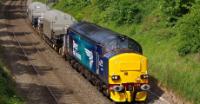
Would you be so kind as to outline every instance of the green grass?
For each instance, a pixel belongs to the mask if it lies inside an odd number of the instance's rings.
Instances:
[[[3,63],[1,59],[0,60],[0,104],[23,104],[23,103],[22,99],[18,96],[16,95],[13,81],[12,81],[10,73]],[[0,53],[2,53],[1,49],[2,50],[1,48],[0,48]]]
[[[52,7],[61,10],[74,16],[76,19],[89,21],[108,28],[120,33],[125,34],[130,37],[138,41],[143,47],[144,55],[148,57],[149,63],[149,73],[158,80],[161,84],[163,86],[174,91],[177,95],[181,97],[185,100],[189,101],[195,104],[200,104],[200,63],[200,53],[195,54],[191,54],[184,57],[179,56],[177,50],[180,42],[181,36],[176,32],[176,28],[167,26],[169,25],[166,19],[162,15],[160,7],[157,2],[158,1],[146,0],[145,4],[151,4],[144,6],[144,16],[141,23],[135,24],[126,24],[120,25],[113,21],[105,21],[106,15],[110,11],[108,10],[102,11],[97,8],[97,5],[94,3],[85,7],[80,8],[75,5],[69,6],[65,5],[68,0],[62,0],[57,4]],[[93,2],[96,0],[92,0]]]

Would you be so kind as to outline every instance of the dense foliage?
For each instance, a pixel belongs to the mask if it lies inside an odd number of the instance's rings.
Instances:
[[[162,6],[162,10],[165,15],[166,17],[167,15],[168,22],[170,22],[174,25],[172,26],[176,25],[177,32],[180,36],[180,42],[178,49],[179,55],[184,56],[190,53],[196,53],[200,52],[200,32],[199,34],[200,28],[199,30],[200,26],[199,21],[200,21],[199,8],[198,0],[164,0]],[[175,22],[178,21],[178,23]],[[193,6],[194,4],[194,8]],[[180,18],[181,17],[183,18]]]
[[[192,0],[163,0],[162,5],[162,9],[163,13],[167,16],[169,21],[172,22],[177,20],[177,19],[185,14],[187,14],[192,6],[192,4],[196,1]]]
[[[200,5],[196,5],[198,6],[194,7],[192,11],[181,20],[180,21],[177,26],[178,28],[178,32],[181,36],[181,44],[179,48],[179,50],[178,50],[180,55],[185,55],[189,53],[195,53],[200,52],[200,15],[199,11]]]
[[[107,21],[115,21],[119,24],[127,24],[136,23],[140,23],[142,18],[142,10],[139,6],[138,3],[141,1],[135,0],[133,1],[136,3],[131,3],[134,2],[129,0],[127,1],[128,0],[123,1],[120,0],[113,2],[111,6],[110,4],[110,7],[106,8],[109,10],[106,15]]]
[[[101,10],[105,10],[112,4],[110,3],[114,3],[112,2],[116,0],[96,0],[96,4],[99,9]]]
[[[129,24],[136,24],[141,23],[144,16],[147,12],[151,12],[147,10],[150,9],[151,9],[157,5],[146,5],[147,2],[149,2],[149,0],[96,0],[96,6],[101,10],[99,11],[105,11],[104,21],[109,22],[109,21],[113,21],[117,23],[118,25]],[[153,1],[149,4],[156,4],[157,0]],[[146,8],[143,7],[146,6]]]
[[[65,3],[66,8],[68,6],[75,7],[73,6],[80,8],[82,8],[92,3],[91,2],[90,0],[66,0]]]

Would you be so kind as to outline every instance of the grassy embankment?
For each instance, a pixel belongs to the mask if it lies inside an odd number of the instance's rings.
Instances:
[[[14,83],[12,79],[9,71],[4,64],[2,60],[2,47],[0,47],[0,104],[23,104],[23,100],[17,95],[16,96],[15,90]]]
[[[182,5],[179,0],[170,7],[170,3],[163,4],[162,0],[142,0],[144,1],[136,0],[130,5],[130,3],[123,3],[124,2],[129,2],[129,0],[120,1],[121,3],[117,4],[115,0],[90,0],[93,2],[88,2],[88,0],[82,0],[78,1],[74,0],[62,0],[52,7],[58,9],[73,15],[77,20],[86,20],[100,25],[111,29],[120,33],[125,34],[133,38],[143,45],[144,55],[148,57],[149,61],[149,73],[161,83],[161,85],[169,89],[171,89],[178,95],[186,100],[196,104],[200,103],[200,62],[199,44],[200,38],[194,34],[200,35],[199,29],[200,25],[198,21],[200,21],[198,13],[199,2],[196,2],[191,5],[187,4]],[[188,13],[184,7],[185,5],[190,7]],[[190,46],[192,47],[183,47],[186,45]],[[189,37],[186,35],[191,35],[193,36]],[[164,5],[166,8],[163,9]],[[126,8],[133,7],[130,9]],[[132,11],[135,13],[130,13]],[[41,1],[45,0],[38,0]]]

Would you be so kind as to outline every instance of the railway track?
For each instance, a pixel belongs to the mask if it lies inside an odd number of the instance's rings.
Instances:
[[[21,48],[24,55],[27,59],[27,60],[29,63],[29,64],[33,70],[36,74],[39,79],[40,79],[40,83],[43,83],[43,87],[44,85],[47,91],[48,91],[50,95],[54,100],[55,104],[80,104],[82,103],[79,103],[83,101],[79,101],[77,95],[76,97],[72,90],[68,89],[66,89],[64,84],[62,83],[63,82],[57,79],[58,76],[52,73],[45,77],[49,79],[42,79],[41,73],[43,73],[40,69],[36,67],[28,61],[30,61],[31,60],[27,54],[27,53],[24,49],[20,42],[17,38],[14,32],[12,32],[13,36],[13,38],[18,44],[20,48]],[[38,56],[41,56],[42,61],[46,63],[45,64],[50,66],[51,64],[47,62],[47,59],[45,57],[44,58],[42,53],[33,43],[32,46],[33,47],[35,51]],[[66,101],[61,100],[60,102],[60,96],[62,96],[62,99],[67,99],[67,101]],[[54,82],[49,84],[47,80],[54,81]],[[26,38],[27,40],[28,38],[26,36],[26,35],[25,36]],[[30,36],[35,39],[32,35]],[[55,70],[53,69],[51,68],[51,70]],[[24,35],[25,34],[26,34],[25,32]],[[57,90],[58,89],[60,90]]]
[[[18,41],[14,32],[12,32],[13,38],[13,40],[17,41],[18,44],[22,51],[24,55],[27,59],[28,62],[29,60],[28,55],[27,54],[20,42],[19,39]],[[45,85],[46,90],[47,90],[54,100],[56,104],[58,104],[58,101],[55,95],[54,91],[52,91],[52,89],[48,86]],[[39,73],[37,68],[30,63],[28,64],[31,66],[33,70],[36,74],[39,79],[41,77]],[[42,84],[42,81],[41,82]]]
[[[45,77],[49,79],[42,78],[44,77],[41,74],[41,69],[40,69],[31,63],[31,59],[29,57],[28,53],[25,49],[25,48],[20,41],[14,31],[16,30],[12,29],[12,28],[8,30],[10,30],[10,34],[12,37],[13,41],[15,41],[18,45],[22,51],[23,54],[25,58],[26,57],[29,67],[30,65],[32,70],[33,70],[39,81],[48,93],[51,97],[53,99],[53,103],[52,100],[48,103],[51,104],[81,104],[84,102],[80,103],[80,102],[74,95],[73,91],[69,89],[70,90],[66,90],[66,89],[63,83],[59,81],[53,73],[49,74]],[[9,7],[15,6],[21,4],[21,5],[24,3],[20,2],[10,1],[9,6],[5,9],[9,10],[10,9]],[[41,53],[41,52],[33,43],[32,46],[33,47],[35,51],[38,56],[44,56]],[[12,15],[8,12],[7,11],[6,16],[10,18]],[[55,81],[53,82],[55,83],[47,83],[46,79],[47,80]],[[23,34],[24,34],[27,39],[25,31]],[[10,21],[6,21],[9,23],[10,25]],[[44,60],[42,61],[47,61],[45,60]],[[33,35],[32,37],[34,38]],[[49,63],[48,64],[49,66]]]
[[[10,32],[13,37],[12,37],[14,41],[16,41],[18,45],[21,49],[28,62],[28,63],[31,67],[39,79],[40,79],[41,75],[40,77],[40,72],[38,70],[40,69],[38,69],[28,61],[31,60],[29,58],[26,51],[24,50],[23,46],[22,46],[20,41],[18,40],[16,35],[15,32]],[[47,90],[50,96],[51,96],[54,101],[54,103],[52,104],[58,104],[59,103],[57,97],[56,99],[56,95],[55,91],[54,91],[49,87],[51,86],[48,86],[44,84],[44,85],[46,89],[46,92]],[[15,3],[11,2],[9,3],[10,5],[8,6],[10,7],[5,8],[8,10],[11,8],[8,8],[15,5],[16,5],[16,1]],[[10,17],[10,15],[8,11],[6,14],[7,17]],[[21,0],[20,4],[22,5],[23,3]],[[40,83],[44,83],[44,82],[40,80]],[[12,29],[9,30],[14,31]],[[10,22],[8,21],[7,21],[8,23]]]
[[[44,87],[45,86],[46,89],[54,101],[55,104],[81,104],[80,102],[74,94],[72,90],[68,89],[69,90],[66,90],[64,84],[62,84],[62,83],[58,81],[56,83],[55,77],[56,76],[51,74],[48,76],[45,77],[49,79],[48,80],[55,81],[53,82],[57,84],[49,84],[45,81],[43,81],[43,79],[41,75],[41,69],[40,69],[36,67],[32,64],[30,62],[31,59],[29,58],[27,53],[24,48],[21,44],[14,32],[12,32],[13,37],[13,41],[14,39],[18,44],[18,45],[21,49],[24,55],[27,59],[28,63],[29,61],[29,66],[31,66],[31,67],[39,79],[41,84],[42,82]],[[36,48],[34,44],[31,45],[35,47],[34,48],[39,56],[43,56],[42,55],[39,49]],[[62,99],[69,99],[66,101],[60,101],[60,96],[62,96]],[[48,79],[44,79],[46,80]],[[58,89],[60,90],[57,90]]]

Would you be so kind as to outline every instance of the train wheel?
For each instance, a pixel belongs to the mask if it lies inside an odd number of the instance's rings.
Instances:
[[[58,52],[64,59],[65,57],[65,55],[63,51],[63,50],[62,46],[61,49],[60,47]]]
[[[55,48],[56,52],[59,52],[59,48],[55,45],[54,50]]]
[[[79,73],[81,71],[81,67],[80,64],[77,70]]]
[[[72,60],[71,59],[69,55],[67,53],[65,56],[65,60],[68,61]]]
[[[70,63],[73,67],[73,64],[76,62],[73,58],[71,61],[70,59]]]
[[[83,67],[82,74],[87,80],[87,74],[85,69]]]
[[[42,37],[46,42],[46,38],[45,35],[42,35]]]
[[[90,74],[85,68],[84,70],[84,75],[87,80],[90,81],[91,77],[90,79]]]
[[[87,71],[87,78],[91,83],[92,81],[92,74],[91,73]]]
[[[109,97],[109,92],[106,86],[107,85],[103,85],[102,87],[102,91],[104,96]]]
[[[78,64],[80,63],[76,62],[72,65],[73,68],[77,70],[78,68]]]
[[[94,85],[96,85],[96,79],[94,75],[91,75],[91,83]]]
[[[84,75],[84,69],[81,65],[79,68],[81,74]]]
[[[97,90],[101,92],[103,91],[102,84],[98,81],[97,80],[96,87],[97,85]]]
[[[95,78],[93,82],[94,85],[97,86],[99,85],[99,83],[98,79]]]
[[[80,65],[78,62],[77,62],[75,66],[75,68],[77,71]]]
[[[62,56],[63,56],[62,53],[62,47],[60,48],[59,49],[58,53]]]
[[[55,49],[55,44],[52,44],[53,49]]]

